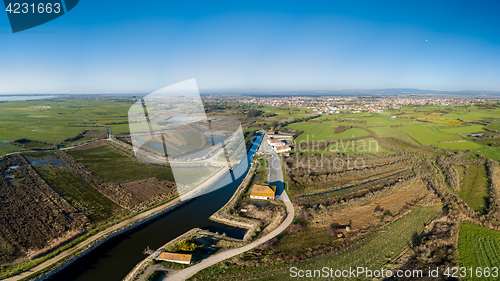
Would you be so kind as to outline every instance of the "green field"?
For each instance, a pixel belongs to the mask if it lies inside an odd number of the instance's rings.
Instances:
[[[111,146],[105,146],[87,150],[75,151],[69,151],[68,153],[74,157],[79,162],[85,165],[86,169],[95,173],[100,178],[106,181],[114,182],[132,181],[152,177],[156,177],[161,180],[167,180],[174,181],[172,173],[169,168],[147,164],[127,155]]]
[[[363,136],[369,135],[369,133],[362,129],[356,128],[352,128],[347,130],[342,133],[334,134],[334,130],[338,125],[338,123],[322,122],[323,123],[315,122],[302,122],[288,125],[287,127],[294,129],[303,131],[304,133],[299,136],[295,139],[296,142],[305,141],[325,141],[339,139],[344,139]]]
[[[463,140],[460,136],[448,133],[443,132],[436,128],[430,126],[422,125],[416,125],[412,126],[399,127],[399,129],[406,133],[423,145],[437,145],[441,141],[452,141]]]
[[[75,136],[84,130],[105,130],[92,122],[96,122],[102,124],[117,124],[112,126],[113,134],[117,133],[128,132],[128,110],[132,103],[131,98],[125,97],[117,98],[107,97],[92,99],[71,99],[71,98],[47,100],[27,101],[0,103],[0,140],[14,140],[23,138],[59,144],[64,140]]]
[[[301,118],[312,116],[317,114],[318,113],[312,111],[312,109],[306,109],[294,107],[279,107],[268,106],[261,108],[265,113],[269,113],[276,114],[276,116],[271,117],[274,118],[281,118],[279,119],[288,118],[292,118],[296,119]]]
[[[397,255],[411,242],[415,233],[419,233],[428,222],[441,210],[441,206],[435,206],[431,207],[418,207],[403,217],[392,223],[382,231],[378,231],[367,238],[357,241],[343,249],[322,255],[306,259],[302,261],[285,263],[270,266],[225,268],[219,263],[203,270],[188,280],[290,280],[290,273],[289,269],[294,266],[301,269],[321,270],[322,267],[329,267],[342,270],[352,267],[367,267],[372,270],[381,269]],[[367,278],[361,278],[358,280],[367,280]]]
[[[482,133],[486,132],[482,129],[484,126],[485,125],[473,124],[468,126],[454,127],[444,129],[440,129],[443,131],[448,133],[461,134],[468,134],[478,133]]]
[[[3,155],[9,153],[20,151],[24,151],[25,149],[22,148],[17,146],[6,143],[0,141],[0,155]]]
[[[486,158],[489,158],[498,161],[500,161],[500,147],[485,147],[479,150],[479,154],[483,154]]]
[[[43,160],[42,165],[33,165],[34,168],[41,177],[57,192],[66,199],[69,203],[83,211],[88,218],[94,221],[105,221],[118,211],[123,210],[120,206],[113,202],[83,180],[67,166],[53,153],[43,153],[45,154],[35,156],[38,161]],[[34,154],[27,154],[28,159],[32,159],[30,157],[35,157]]]
[[[400,130],[396,127],[370,127],[372,128],[368,128],[373,131],[380,137],[391,137],[399,139],[414,144],[419,145],[419,143],[414,139],[404,132]]]
[[[493,130],[500,131],[500,121],[495,121],[491,122],[489,126],[488,127],[488,128]]]
[[[358,124],[361,126],[387,126],[402,125],[406,121],[410,121],[405,119],[397,118],[390,118],[390,116],[374,113],[356,113],[358,114],[345,115],[340,118],[344,120],[349,120],[365,122],[365,124]]]
[[[468,222],[462,222],[460,226],[458,242],[459,264],[462,267],[473,268],[474,275],[477,268],[484,268],[488,267],[491,269],[500,265],[500,232],[493,230]],[[472,279],[469,271],[467,271],[468,276],[461,280],[498,280],[498,275],[496,278],[491,276],[487,278],[483,276],[480,278],[474,276]],[[494,273],[492,269],[490,273]]]
[[[387,139],[388,142],[393,145],[404,149],[412,152],[421,153],[436,156],[445,156],[445,154],[440,153],[419,148],[412,146],[394,139]]]
[[[422,125],[415,125],[413,126],[408,126],[400,127],[399,129],[406,133],[418,142],[423,145],[434,145],[447,148],[456,149],[477,149],[483,146],[479,144],[471,141],[464,141],[464,139],[458,135],[453,133],[444,132],[443,130],[450,130],[448,129],[443,129],[441,130],[437,128],[432,126]],[[462,141],[460,142],[453,142],[455,141]]]
[[[386,150],[380,147],[377,141],[372,138],[368,138],[360,140],[352,141],[340,141],[332,144],[327,148],[326,153],[341,153],[347,155],[364,154],[389,153],[391,154],[395,152]]]
[[[481,145],[475,142],[469,141],[464,141],[466,142],[461,142],[443,143],[437,144],[437,146],[446,148],[462,150],[468,150],[480,148],[482,147]]]
[[[460,119],[469,121],[473,121],[486,119],[493,118],[500,118],[500,112],[496,110],[482,110],[478,109],[472,106],[467,108],[471,111],[462,111],[454,112],[440,116],[443,118],[449,118]]]
[[[480,155],[482,155],[486,158],[492,159],[496,161],[500,161],[500,147],[498,146],[485,146],[485,147],[478,149],[473,150],[469,153],[464,156],[464,158],[476,159],[480,157]],[[492,141],[483,141],[481,142],[485,144],[490,142],[493,143],[498,143],[498,140],[494,140]]]
[[[485,165],[469,164],[467,169],[464,165],[453,165],[457,171],[459,175],[460,179],[460,188],[458,194],[459,197],[472,208],[478,211],[485,213],[488,205],[489,189],[489,184],[487,171]]]

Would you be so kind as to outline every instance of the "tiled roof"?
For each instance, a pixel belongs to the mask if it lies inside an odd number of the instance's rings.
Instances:
[[[258,196],[269,197],[273,197],[275,196],[276,186],[258,185],[254,185],[252,188],[251,195]]]
[[[280,145],[282,146],[278,146],[277,145],[276,150],[280,151],[278,150],[283,150],[290,149],[292,148],[286,145]]]
[[[191,255],[189,254],[183,254],[166,252],[162,252],[158,257],[158,259],[167,260],[181,261],[186,262],[190,262],[191,260]]]

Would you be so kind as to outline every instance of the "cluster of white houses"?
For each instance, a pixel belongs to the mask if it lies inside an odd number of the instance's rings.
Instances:
[[[271,130],[269,131],[268,132],[268,137],[267,141],[268,143],[273,149],[276,153],[286,153],[291,150],[291,147],[286,144],[289,143],[293,141],[294,135],[280,134],[275,134],[275,132]]]

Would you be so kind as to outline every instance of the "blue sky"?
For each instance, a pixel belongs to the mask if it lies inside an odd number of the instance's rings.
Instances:
[[[56,20],[30,30],[12,34],[6,12],[0,12],[0,94],[51,93],[147,93],[195,77],[202,92],[221,91],[274,91],[394,88],[414,88],[438,90],[500,90],[500,1],[494,1],[261,1],[140,1],[114,0],[100,1],[82,0],[73,10]]]

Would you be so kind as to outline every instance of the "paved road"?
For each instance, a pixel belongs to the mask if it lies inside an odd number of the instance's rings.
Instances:
[[[268,179],[270,183],[276,184],[282,191],[278,199],[284,201],[287,213],[285,219],[282,224],[270,233],[251,243],[243,247],[229,250],[212,256],[203,260],[199,263],[188,268],[177,272],[171,276],[167,276],[164,280],[179,281],[188,279],[199,271],[215,264],[219,262],[250,250],[263,243],[273,238],[285,230],[291,223],[294,217],[294,209],[283,187],[283,176],[281,166],[278,155],[273,152],[273,154],[270,158],[273,164],[269,165]],[[262,146],[267,145],[264,138]]]
[[[263,137],[262,145],[259,148],[259,153],[265,153],[270,154],[274,153],[274,151],[267,142],[267,133],[265,133]]]
[[[271,157],[268,158],[268,163],[269,167],[268,174],[268,184],[273,185],[277,187],[276,196],[276,200],[286,201],[290,201],[286,192],[285,191],[283,176],[283,172],[281,164],[281,160],[277,154],[273,153]]]

